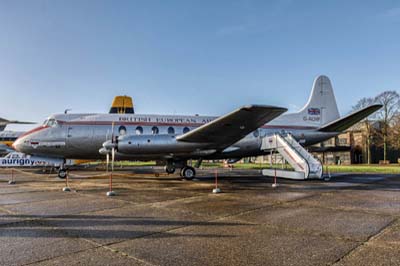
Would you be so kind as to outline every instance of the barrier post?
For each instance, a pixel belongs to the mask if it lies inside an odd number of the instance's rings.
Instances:
[[[324,181],[330,181],[331,177],[331,175],[327,164],[326,166],[326,171],[327,175],[324,179]]]
[[[11,180],[9,180],[8,184],[11,185],[17,184],[16,183],[16,181],[14,179],[14,170],[12,167],[11,172]]]
[[[218,186],[218,171],[216,168],[215,173],[215,187],[212,191],[212,193],[217,194],[217,193],[221,193],[221,191],[219,187]]]
[[[113,177],[113,173],[112,170],[109,176],[109,191],[105,194],[109,197],[112,196],[116,196],[116,193],[111,189],[113,189],[112,185],[113,187],[112,181]]]
[[[278,187],[277,180],[277,176],[276,167],[275,169],[274,173],[275,171],[274,176],[274,183],[272,185],[273,189],[274,188]]]
[[[63,188],[63,192],[71,192],[71,190],[69,186],[69,171],[67,170],[66,174],[65,183],[65,187]]]

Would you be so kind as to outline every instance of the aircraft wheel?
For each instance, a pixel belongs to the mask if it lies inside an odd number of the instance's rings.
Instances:
[[[182,168],[181,172],[181,176],[187,180],[193,180],[191,179],[195,178],[196,173],[194,168],[189,166],[185,166],[187,167]]]
[[[61,169],[61,167],[58,171],[58,177],[62,179],[65,179],[67,175],[67,170],[65,169]]]
[[[172,165],[166,165],[165,167],[165,171],[169,174],[173,174],[175,172],[176,168]]]

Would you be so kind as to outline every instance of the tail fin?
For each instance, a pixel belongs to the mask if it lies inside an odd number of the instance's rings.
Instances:
[[[309,120],[314,121],[319,119],[319,124],[322,125],[338,119],[340,116],[337,106],[336,100],[330,80],[327,76],[322,75],[317,77],[314,81],[310,97],[306,105],[298,113]],[[315,120],[312,118],[316,118]]]
[[[118,113],[119,114],[124,114],[128,113],[132,114],[134,113],[133,102],[131,97],[127,96],[116,96],[113,101],[109,113],[111,114],[115,113],[114,114]]]
[[[340,116],[337,106],[336,101],[331,83],[327,76],[322,75],[317,77],[314,81],[310,97],[304,107],[299,111],[295,113],[286,114],[282,116],[282,120],[289,124],[299,125],[304,126],[321,127],[323,125],[335,120],[339,118]]]

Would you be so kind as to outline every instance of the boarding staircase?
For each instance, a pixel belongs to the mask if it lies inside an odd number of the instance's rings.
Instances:
[[[275,176],[284,178],[300,180],[311,179],[322,179],[323,169],[321,162],[315,158],[297,142],[291,134],[275,134],[263,137],[262,141],[261,150],[266,151],[277,152],[293,167],[294,171],[279,169],[263,169],[262,174],[268,176]]]

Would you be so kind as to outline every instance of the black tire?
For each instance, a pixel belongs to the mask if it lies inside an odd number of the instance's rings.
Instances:
[[[181,172],[181,176],[187,180],[191,180],[195,178],[196,172],[194,168],[189,166],[185,166],[187,167],[182,168]]]
[[[174,166],[170,166],[166,165],[165,168],[166,173],[171,174],[175,173],[176,169]]]
[[[59,169],[58,172],[58,177],[61,179],[65,179],[67,175],[67,170],[65,169]]]

